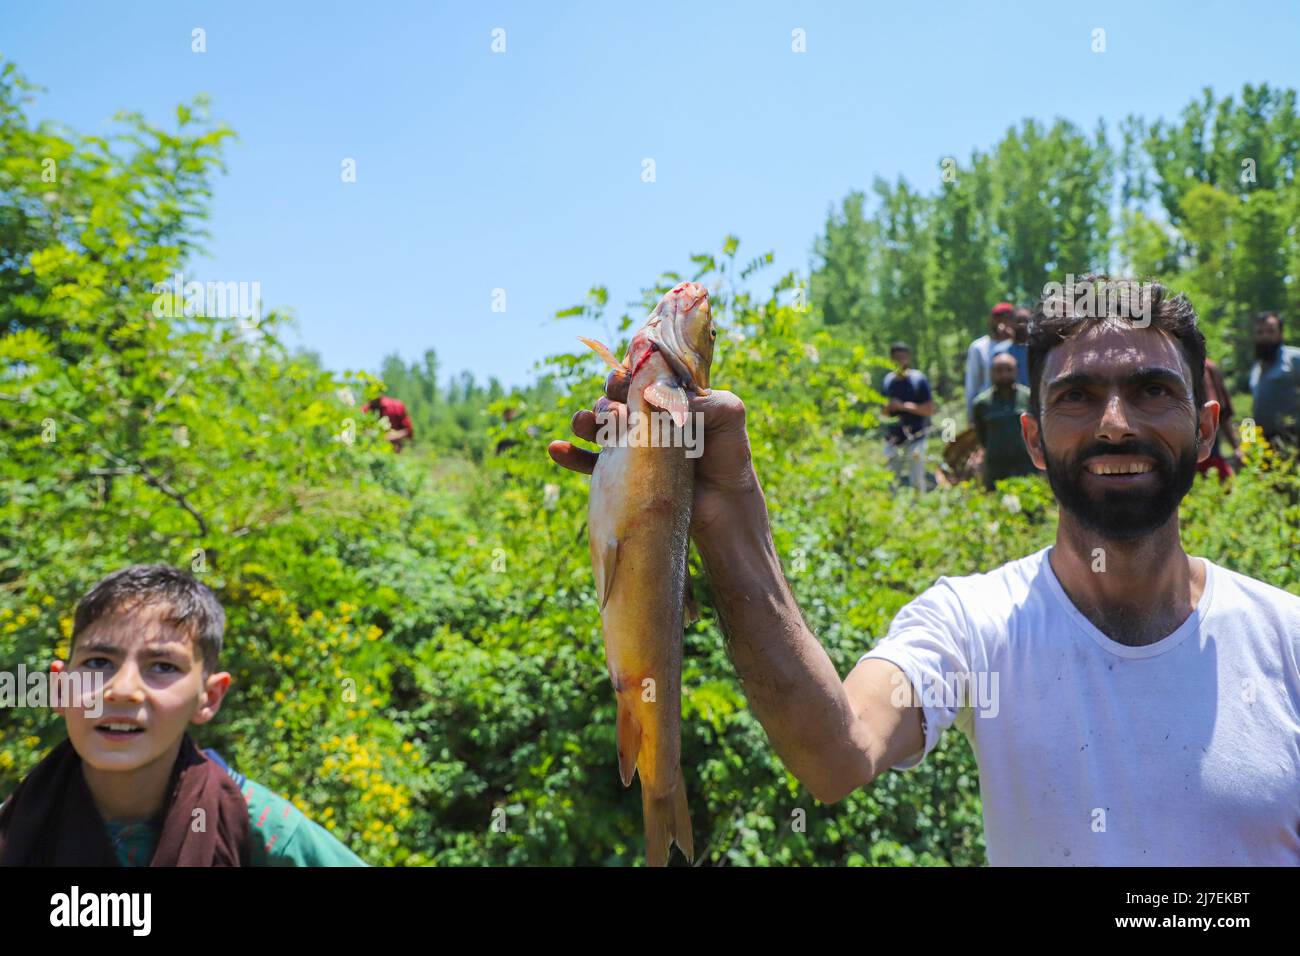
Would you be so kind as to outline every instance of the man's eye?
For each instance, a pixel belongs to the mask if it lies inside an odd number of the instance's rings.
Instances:
[[[154,667],[160,668],[164,668],[164,673],[180,672],[180,669],[170,662],[162,661],[158,661],[154,663]]]
[[[84,660],[82,666],[92,669],[99,669],[102,667],[111,667],[112,662],[108,659],[104,657],[92,657]]]
[[[1169,390],[1163,385],[1156,383],[1151,383],[1146,386],[1147,393],[1153,397],[1168,394]]]
[[[1060,401],[1074,401],[1081,400],[1084,396],[1083,390],[1075,388],[1067,391],[1060,396]]]

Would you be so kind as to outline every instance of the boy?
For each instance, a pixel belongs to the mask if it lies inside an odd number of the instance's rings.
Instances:
[[[0,810],[0,865],[201,866],[300,866],[365,865],[354,853],[280,797],[201,754],[186,730],[189,724],[206,724],[217,714],[232,679],[229,673],[216,670],[226,618],[213,592],[187,574],[165,565],[135,565],[106,576],[77,606],[68,662],[54,661],[52,673],[103,674],[100,704],[89,711],[75,706],[60,707],[69,735],[28,774]]]

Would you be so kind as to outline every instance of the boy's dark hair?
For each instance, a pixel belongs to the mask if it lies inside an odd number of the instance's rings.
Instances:
[[[1041,377],[1050,351],[1085,328],[1110,320],[1137,322],[1149,320],[1150,327],[1162,331],[1175,340],[1191,371],[1191,389],[1198,414],[1206,401],[1204,378],[1206,343],[1190,301],[1181,293],[1172,296],[1159,282],[1144,282],[1134,279],[1113,279],[1105,275],[1091,274],[1076,279],[1075,290],[1084,289],[1084,283],[1091,283],[1096,314],[1080,314],[1064,289],[1044,293],[1037,305],[1029,325],[1028,350],[1031,414],[1040,417]]]
[[[904,351],[911,353],[911,348],[905,342],[897,341],[890,346],[890,353],[891,357],[895,352]]]
[[[109,614],[134,607],[159,607],[168,613],[168,622],[180,628],[199,644],[206,672],[214,672],[217,668],[225,624],[224,610],[211,590],[188,574],[164,564],[130,566],[103,577],[81,600],[76,609],[69,655],[78,638],[92,623]]]

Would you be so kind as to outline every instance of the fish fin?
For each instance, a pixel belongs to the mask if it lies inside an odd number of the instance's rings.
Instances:
[[[692,578],[688,569],[686,575],[683,608],[683,626],[687,627],[696,622],[700,619],[699,607],[695,599]]]
[[[643,391],[643,397],[650,405],[669,411],[675,424],[680,428],[685,426],[689,409],[689,402],[685,390],[679,386],[673,385],[665,381],[660,380],[651,383]]]
[[[679,766],[677,772],[677,781],[672,791],[665,795],[656,795],[647,790],[643,779],[642,787],[647,863],[651,866],[666,866],[671,845],[674,841],[689,861],[693,860],[693,837],[683,779]]]
[[[617,567],[617,558],[619,546],[617,537],[611,537],[604,544],[593,565],[596,581],[600,610],[604,610],[610,597]]]
[[[641,746],[642,728],[637,718],[632,700],[625,699],[624,694],[617,694],[617,712],[616,742],[618,752],[620,777],[625,788],[630,786],[636,767]]]
[[[618,369],[623,367],[623,363],[618,360],[612,353],[607,346],[596,340],[581,336],[578,336],[579,340],[585,344],[599,355],[611,368]]]

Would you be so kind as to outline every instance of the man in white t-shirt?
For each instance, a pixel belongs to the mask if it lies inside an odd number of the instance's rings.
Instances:
[[[1300,598],[1183,551],[1177,511],[1216,435],[1219,405],[1204,398],[1204,340],[1189,302],[1155,285],[1087,277],[1097,295],[1046,297],[1033,317],[1029,345],[1031,408],[1020,423],[1034,465],[1046,471],[1061,508],[1055,545],[983,574],[941,578],[897,614],[887,634],[842,681],[828,655],[804,623],[780,568],[744,425],[744,405],[728,391],[692,398],[692,410],[704,413],[706,441],[697,468],[691,533],[706,566],[732,658],[751,706],[787,767],[823,802],[833,803],[887,771],[918,766],[951,724],[969,736],[978,763],[989,860],[994,865],[1300,865]],[[563,466],[590,473],[595,454],[555,441],[549,452]],[[574,433],[593,440],[595,416],[583,411],[574,416]]]

